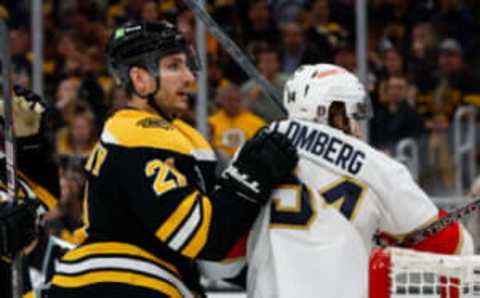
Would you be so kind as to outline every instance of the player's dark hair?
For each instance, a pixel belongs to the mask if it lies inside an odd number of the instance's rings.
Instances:
[[[347,134],[351,134],[350,121],[348,117],[346,112],[346,108],[344,103],[339,101],[334,101],[330,106],[330,108],[328,112],[328,123],[329,125],[342,131]]]

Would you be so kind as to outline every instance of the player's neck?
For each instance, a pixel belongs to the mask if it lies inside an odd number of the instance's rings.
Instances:
[[[149,112],[154,114],[158,114],[155,109],[152,108],[145,99],[135,96],[133,96],[130,100],[127,105],[132,108],[140,110]]]

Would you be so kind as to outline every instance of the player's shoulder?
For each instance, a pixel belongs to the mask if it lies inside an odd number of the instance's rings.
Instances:
[[[302,155],[314,160],[319,161],[330,168],[338,168],[344,174],[358,175],[362,170],[369,168],[369,171],[376,170],[383,172],[390,170],[404,170],[404,166],[392,158],[369,145],[369,144],[362,140],[346,134],[339,130],[323,124],[315,123],[310,121],[294,120],[282,120],[284,121],[273,122],[270,127],[275,130],[285,133]]]
[[[202,150],[208,150],[206,151],[212,150],[210,145],[203,135],[195,128],[191,126],[191,125],[180,119],[174,119],[173,124],[174,128],[178,131],[180,131],[183,136],[187,137],[195,149]]]
[[[144,111],[132,109],[123,109],[112,115],[106,122],[103,129],[101,137],[102,141],[107,144],[112,144],[125,147],[162,147],[163,143],[159,145],[159,141],[169,136],[173,128],[170,122],[157,115]]]
[[[127,148],[145,148],[165,150],[177,152],[183,154],[190,155],[195,152],[204,150],[211,151],[209,144],[198,131],[186,123],[180,120],[168,121],[159,115],[140,110],[130,109],[125,109],[119,111],[107,120],[102,131],[101,140],[104,144]]]

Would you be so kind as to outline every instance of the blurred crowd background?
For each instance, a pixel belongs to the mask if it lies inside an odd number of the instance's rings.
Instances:
[[[460,164],[456,161],[455,122],[460,133],[468,129],[466,118],[476,120],[475,107],[460,115],[456,113],[463,107],[480,105],[480,0],[372,0],[368,2],[368,74],[367,85],[375,114],[369,125],[369,142],[386,153],[397,157],[401,140],[410,140],[410,154],[417,155],[415,178],[433,196],[458,196],[455,186]],[[99,136],[99,130],[108,115],[125,106],[128,100],[125,92],[118,88],[108,75],[103,50],[114,27],[130,19],[151,21],[168,20],[176,24],[190,42],[195,43],[196,18],[181,0],[43,0],[44,41],[44,76],[45,96],[50,102],[53,115],[49,122],[53,130],[51,137],[61,169],[62,198],[59,210],[53,216],[52,231],[68,240],[74,227],[81,225],[81,208],[83,181],[82,165]],[[207,9],[221,26],[251,58],[265,78],[281,91],[286,78],[301,64],[336,63],[355,73],[357,66],[355,47],[355,0],[212,0],[207,2]],[[279,109],[267,99],[255,81],[249,79],[212,36],[207,36],[210,140],[222,159],[227,161],[239,146],[260,127],[273,120],[283,118]],[[15,83],[31,88],[32,70],[30,0],[4,0],[0,6],[0,17],[6,18],[9,24]],[[191,106],[194,111],[196,86],[192,86]],[[195,126],[193,113],[184,118]],[[467,169],[472,160],[460,161]],[[474,153],[474,164],[479,159]],[[469,185],[461,194],[468,192]],[[460,174],[467,171],[461,167]]]

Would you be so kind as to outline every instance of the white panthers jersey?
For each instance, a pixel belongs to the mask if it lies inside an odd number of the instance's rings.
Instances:
[[[264,298],[303,297],[342,298],[363,297],[367,296],[368,261],[374,233],[379,229],[393,235],[404,235],[437,217],[438,209],[413,180],[405,166],[373,148],[366,143],[325,125],[297,120],[288,120],[273,124],[272,128],[286,134],[298,150],[300,159],[296,173],[297,178],[292,179],[274,190],[272,204],[264,209],[257,221],[248,241],[247,256],[249,267],[247,283],[249,297]]]

